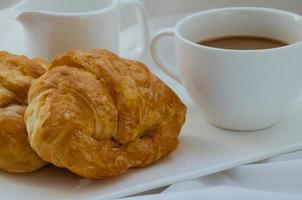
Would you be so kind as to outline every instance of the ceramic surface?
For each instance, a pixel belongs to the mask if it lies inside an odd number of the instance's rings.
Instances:
[[[106,48],[125,57],[132,58],[140,58],[146,51],[149,39],[149,30],[146,10],[142,2],[138,0],[109,0],[99,1],[93,0],[88,3],[81,0],[46,0],[42,2],[39,0],[24,0],[15,7],[16,19],[23,25],[26,44],[28,48],[29,56],[38,56],[47,59],[51,59],[56,55],[69,49],[80,48]],[[119,50],[120,38],[120,7],[130,7],[136,9],[136,15],[139,27],[139,35],[133,48],[122,52]]]
[[[151,53],[158,66],[169,75],[184,85],[195,103],[205,115],[208,121],[217,126],[232,130],[242,130],[246,131],[263,129],[277,123],[299,95],[302,87],[302,57],[298,55],[302,54],[302,17],[296,14],[274,9],[252,7],[238,7],[236,8],[222,8],[196,13],[185,18],[176,24],[175,28],[161,30],[154,37],[151,43]],[[252,35],[281,40],[289,44],[283,47],[270,49],[248,50],[236,50],[213,48],[197,44],[198,41],[232,35]],[[162,37],[175,37],[176,66],[181,69],[180,76],[174,71],[176,67],[171,65],[163,59],[157,47]]]

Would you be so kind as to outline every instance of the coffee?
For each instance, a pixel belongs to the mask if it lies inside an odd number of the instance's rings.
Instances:
[[[220,48],[224,49],[245,50],[267,49],[280,47],[288,45],[288,44],[279,40],[274,39],[270,38],[255,36],[224,36],[226,37],[221,37],[204,40],[200,41],[198,44],[210,47]]]

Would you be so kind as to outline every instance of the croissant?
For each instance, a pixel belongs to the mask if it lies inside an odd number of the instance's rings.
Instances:
[[[89,178],[97,179],[116,176],[126,171],[130,168],[147,166],[166,156],[174,150],[178,143],[178,136],[185,119],[186,108],[174,92],[147,69],[142,63],[130,60],[123,59],[108,51],[95,49],[93,50],[71,50],[57,56],[51,63],[47,72],[34,83],[29,92],[29,105],[26,110],[25,118],[31,146],[43,159],[60,167],[67,168],[78,175]]]
[[[0,51],[0,169],[11,172],[23,173],[24,172],[30,172],[40,168],[46,164],[32,149],[30,146],[23,117],[27,102],[27,94],[32,81],[37,78],[45,72],[46,64],[43,60],[37,59],[29,59],[24,56],[13,55],[7,52]]]

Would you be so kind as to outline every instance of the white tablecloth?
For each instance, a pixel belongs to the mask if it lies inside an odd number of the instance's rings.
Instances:
[[[260,162],[238,167],[227,171],[188,181],[175,184],[168,187],[162,191],[159,190],[143,194],[146,194],[127,198],[133,200],[149,200],[162,199],[169,200],[188,199],[192,200],[203,199],[209,199],[213,200],[220,199],[244,200],[261,199],[288,200],[302,200],[302,150]]]

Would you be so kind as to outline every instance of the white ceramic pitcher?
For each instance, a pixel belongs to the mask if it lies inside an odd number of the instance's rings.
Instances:
[[[26,36],[26,41],[27,53],[31,56],[38,56],[46,59],[50,59],[57,54],[69,49],[78,48],[105,48],[128,58],[138,58],[145,53],[149,40],[148,20],[146,10],[143,4],[138,0],[24,0],[15,6],[16,19],[21,22],[24,28]],[[139,27],[139,36],[132,49],[127,50],[127,52],[122,52],[119,50],[120,42],[120,9],[126,6],[130,6],[135,8],[137,20]]]

